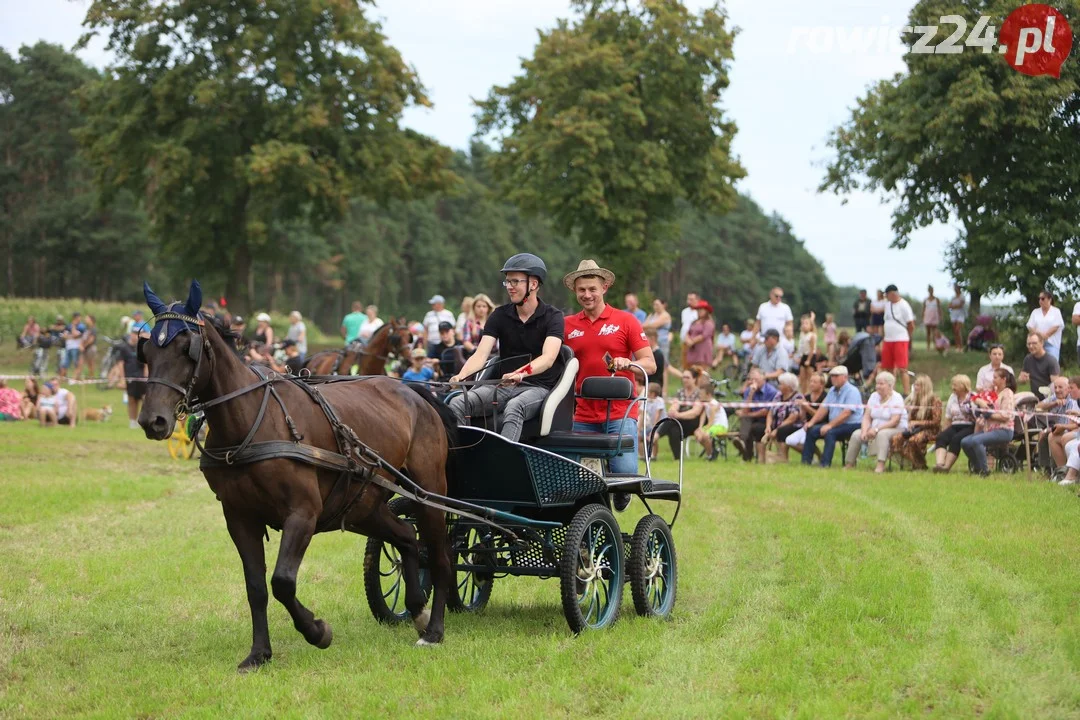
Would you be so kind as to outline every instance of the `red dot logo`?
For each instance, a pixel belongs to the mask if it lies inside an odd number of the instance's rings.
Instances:
[[[1055,78],[1060,78],[1061,67],[1071,52],[1073,37],[1072,31],[1065,16],[1055,8],[1042,4],[1029,4],[1016,9],[1005,19],[999,34],[1001,45],[1000,49],[1011,66],[1018,71],[1029,76],[1051,75]]]

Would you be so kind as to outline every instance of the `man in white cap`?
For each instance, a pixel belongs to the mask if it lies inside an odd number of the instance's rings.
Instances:
[[[633,361],[651,375],[656,369],[653,354],[640,323],[634,315],[606,304],[604,295],[615,281],[615,275],[609,270],[599,267],[595,260],[582,260],[577,269],[564,277],[564,285],[575,293],[583,311],[565,318],[565,344],[572,349],[580,364],[574,392],[579,393],[584,378],[609,375],[608,357],[616,372],[636,383],[646,380],[629,367]],[[638,468],[637,431],[638,403],[630,400],[612,401],[609,414],[607,401],[578,398],[575,406],[574,431],[625,435],[634,438],[635,447],[609,459],[609,470],[616,474],[636,474]]]
[[[428,300],[431,309],[424,317],[422,322],[425,330],[428,357],[436,357],[440,340],[439,325],[444,322],[455,323],[455,318],[452,312],[445,308],[445,298],[437,293]]]
[[[822,467],[831,467],[836,442],[849,439],[854,432],[860,428],[863,415],[863,401],[860,393],[853,384],[848,382],[849,370],[843,365],[837,365],[830,370],[829,377],[832,385],[823,402],[814,415],[805,425],[806,439],[803,446],[802,461],[803,465],[812,465],[816,443],[819,438],[824,438],[825,442],[820,463]]]

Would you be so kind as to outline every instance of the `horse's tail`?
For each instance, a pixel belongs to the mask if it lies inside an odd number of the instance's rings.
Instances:
[[[438,400],[427,386],[417,383],[405,383],[415,392],[431,407],[435,410],[443,424],[450,450],[447,457],[446,468],[448,483],[453,474],[453,450],[458,444],[458,421],[456,416],[447,404]]]

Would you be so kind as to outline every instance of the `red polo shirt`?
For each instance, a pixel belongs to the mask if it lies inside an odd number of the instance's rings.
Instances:
[[[649,346],[639,321],[631,314],[606,305],[596,322],[589,319],[583,311],[565,318],[565,344],[571,348],[580,365],[575,385],[575,392],[579,392],[584,379],[593,376],[610,376],[603,356],[609,352],[612,358],[625,357],[633,359],[636,352]],[[607,401],[583,399],[579,397],[576,402],[574,421],[588,423],[603,423],[607,415]],[[611,406],[610,420],[621,420],[627,408],[633,401],[612,401]],[[636,384],[642,380],[634,370],[625,370],[615,374],[627,377]],[[637,419],[639,409],[636,402],[628,417]]]

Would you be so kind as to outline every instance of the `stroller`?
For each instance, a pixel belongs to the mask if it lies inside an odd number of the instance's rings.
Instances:
[[[967,339],[967,347],[970,350],[981,351],[986,351],[989,345],[997,341],[997,337],[996,332],[993,328],[993,317],[988,315],[979,315],[976,319],[976,323],[974,328],[970,332]]]
[[[871,374],[878,364],[878,352],[877,347],[883,340],[882,336],[869,334],[861,330],[852,337],[846,356],[840,363],[848,369],[849,375],[849,381],[854,382],[859,388],[863,385],[866,378]]]

